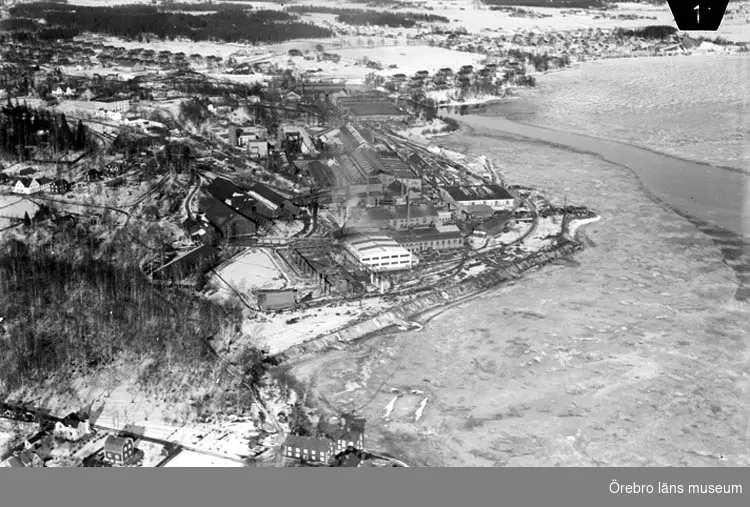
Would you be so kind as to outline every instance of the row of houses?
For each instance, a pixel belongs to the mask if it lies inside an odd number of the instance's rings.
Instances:
[[[43,192],[57,193],[62,194],[67,192],[72,188],[72,184],[68,181],[64,179],[59,179],[55,180],[50,178],[44,177],[35,178],[29,177],[24,177],[18,178],[14,181],[10,180],[6,175],[2,175],[6,177],[0,177],[0,184],[6,185],[10,184],[10,190],[14,193],[24,195],[30,195]]]
[[[55,446],[55,440],[70,442],[83,442],[94,434],[88,417],[74,412],[55,422],[51,430],[43,430],[38,437],[25,442],[22,448],[10,456],[0,466],[7,467],[43,467],[51,457],[51,451]],[[108,435],[101,450],[96,456],[108,466],[118,466],[132,464],[138,459],[140,453],[133,438],[126,436]]]
[[[318,426],[316,436],[289,435],[282,446],[282,455],[286,458],[310,463],[323,464],[330,464],[334,458],[352,448],[360,450],[364,448],[365,427],[366,419],[345,415],[338,421],[322,419]]]

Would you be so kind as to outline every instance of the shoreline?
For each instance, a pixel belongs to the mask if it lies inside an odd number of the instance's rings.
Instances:
[[[565,240],[550,251],[531,254],[524,259],[510,266],[477,275],[447,287],[441,286],[434,287],[430,292],[393,306],[363,321],[353,323],[333,332],[313,338],[273,355],[280,365],[288,367],[296,367],[322,353],[340,348],[336,345],[342,343],[344,347],[388,334],[396,334],[411,331],[401,325],[410,323],[424,326],[442,312],[498,289],[515,280],[523,279],[528,273],[538,270],[553,261],[574,255],[584,249],[582,244],[574,240]],[[422,322],[419,318],[427,314],[428,318]],[[436,315],[428,315],[437,311]]]
[[[635,170],[627,165],[610,160],[598,153],[584,150],[580,150],[564,144],[551,142],[508,133],[482,133],[476,128],[458,119],[462,129],[452,134],[460,134],[472,137],[479,137],[507,139],[512,139],[531,144],[550,146],[555,148],[593,157],[626,170],[635,177],[640,191],[649,199],[664,209],[677,215],[691,224],[701,233],[709,237],[722,254],[723,263],[733,270],[737,278],[737,288],[734,297],[739,301],[750,301],[750,280],[746,280],[743,275],[747,269],[744,264],[734,265],[728,262],[741,255],[750,248],[750,240],[742,235],[715,224],[706,221],[681,210],[675,205],[658,196],[650,189]],[[729,250],[726,246],[735,246],[741,250],[738,256],[736,251]],[[551,131],[557,130],[528,124],[533,127]],[[709,167],[716,167],[701,162],[687,161]],[[613,142],[581,134],[581,136],[592,139]],[[641,148],[623,142],[613,141],[630,147]],[[662,156],[671,157],[667,155],[650,150],[645,150]],[[465,145],[466,151],[471,152],[471,146]],[[519,122],[502,118],[513,123]],[[678,160],[684,160],[677,157],[672,157]],[[743,171],[740,174],[750,174]]]
[[[521,121],[511,118],[499,111],[492,114],[474,114],[458,115],[454,119],[461,122],[461,116],[499,117],[506,121],[516,124],[562,134],[568,134],[602,142],[611,142],[646,151],[653,154],[671,158],[679,161],[703,166],[746,176],[750,176],[750,170],[729,166],[711,164],[703,161],[692,159],[658,150],[654,148],[626,141],[580,133],[564,129],[549,127],[525,121]],[[580,150],[561,143],[553,143],[524,136],[520,134],[498,133],[497,137],[519,138],[524,141],[532,143],[537,142],[581,154],[595,156],[609,163],[623,165],[616,162],[610,161],[600,154],[592,151]],[[512,100],[523,97],[515,97],[511,99],[505,99],[497,101],[492,105],[502,105],[508,100]],[[476,128],[467,125],[467,128],[476,130]],[[450,132],[454,134],[459,132]]]

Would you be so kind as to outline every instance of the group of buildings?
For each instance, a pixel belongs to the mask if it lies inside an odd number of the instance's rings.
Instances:
[[[207,196],[199,201],[199,212],[196,218],[188,218],[184,224],[192,239],[204,244],[215,244],[219,241],[230,242],[255,235],[260,228],[274,220],[295,217],[300,213],[299,207],[290,199],[263,183],[255,182],[245,189],[224,178],[216,178],[206,188]]]
[[[93,439],[96,433],[92,428],[88,418],[77,413],[71,413],[64,418],[55,422],[51,429],[44,429],[33,437],[27,440],[6,459],[0,466],[7,467],[37,467],[52,466],[59,454],[54,450],[62,444],[78,444],[78,447],[85,449],[87,443]],[[136,465],[143,456],[142,452],[138,449],[136,441],[130,436],[108,434],[104,439],[101,448],[92,450],[89,454],[80,457],[80,466],[123,466]]]
[[[332,419],[328,420],[322,419],[318,426],[316,435],[289,435],[282,446],[282,456],[287,459],[301,461],[313,464],[330,464],[334,458],[350,449],[362,450],[364,447],[365,427],[366,420],[346,414],[339,419]],[[348,462],[350,466],[357,466],[357,462]]]

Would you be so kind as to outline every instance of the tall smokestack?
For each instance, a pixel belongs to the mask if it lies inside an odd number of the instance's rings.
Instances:
[[[406,224],[407,222],[407,227],[410,227],[410,203],[409,194],[407,191],[406,196],[406,201],[407,215],[407,219]]]

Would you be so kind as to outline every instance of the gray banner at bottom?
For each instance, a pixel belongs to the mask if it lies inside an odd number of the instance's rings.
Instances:
[[[554,468],[439,469],[417,468],[362,469],[352,468],[296,468],[146,469],[43,469],[29,470],[5,468],[0,473],[0,505],[12,507],[55,505],[96,506],[190,507],[257,506],[261,507],[323,505],[327,506],[430,507],[519,506],[542,507],[621,507],[750,507],[750,470],[737,468],[604,468],[588,469]]]

